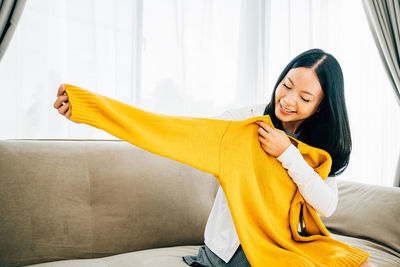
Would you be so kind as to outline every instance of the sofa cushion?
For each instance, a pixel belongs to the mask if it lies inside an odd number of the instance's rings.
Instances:
[[[400,188],[382,186],[365,184],[342,180],[338,179],[339,199],[338,205],[334,214],[329,217],[320,217],[330,232],[342,235],[355,237],[379,243],[392,249],[400,253],[400,196]]]
[[[79,260],[69,260],[25,266],[28,267],[144,267],[151,266],[182,267],[189,266],[182,261],[182,256],[189,255],[197,255],[200,246],[179,246],[175,247],[151,249],[128,253],[121,254],[103,258]],[[333,234],[332,237],[343,242],[359,248],[371,254],[369,261],[376,264],[380,267],[385,267],[400,266],[400,254],[393,250],[381,245],[374,243],[370,241],[356,238]]]
[[[23,140],[0,140],[0,266],[17,266],[64,259],[95,258],[151,248],[184,245],[199,245],[203,243],[205,225],[218,188],[218,182],[212,175],[176,161],[153,154],[123,141]]]
[[[200,246],[176,246],[174,247],[151,249],[128,253],[121,254],[97,259],[75,260],[71,260],[31,265],[28,267],[147,267],[151,266],[174,267],[187,267],[188,265],[183,261],[182,257],[186,255],[197,255]]]

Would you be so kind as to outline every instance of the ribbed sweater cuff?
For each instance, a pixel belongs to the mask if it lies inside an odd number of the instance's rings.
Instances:
[[[370,255],[366,252],[362,250],[352,246],[349,246],[347,250],[347,254],[342,257],[338,257],[338,258],[334,265],[336,267],[356,267],[360,266],[363,262],[367,261]]]
[[[96,98],[97,98],[96,94],[83,90],[80,88],[69,84],[65,84],[66,92],[68,96],[70,105],[69,107],[71,114],[70,119],[75,122],[88,124],[91,125],[97,125],[97,121],[98,115],[96,104]]]

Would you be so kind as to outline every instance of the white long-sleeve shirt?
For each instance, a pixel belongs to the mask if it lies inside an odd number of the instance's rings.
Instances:
[[[304,199],[321,215],[327,217],[331,215],[335,210],[338,202],[338,191],[335,177],[329,177],[324,181],[306,162],[297,148],[292,143],[277,159],[281,162],[283,167],[287,170],[289,175],[297,185]],[[240,243],[228,205],[224,192],[220,186],[206,225],[204,235],[205,243],[215,254],[228,263],[238,248]],[[221,115],[213,118],[228,120],[242,120],[256,116],[262,116],[266,105],[261,104],[254,107],[248,107],[227,111]]]

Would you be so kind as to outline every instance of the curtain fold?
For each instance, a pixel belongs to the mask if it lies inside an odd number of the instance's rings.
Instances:
[[[251,1],[242,0],[240,8],[238,40],[238,51],[240,51],[237,55],[236,86],[235,95],[230,104],[232,106],[239,107],[244,102],[255,104],[261,100],[265,101],[265,85],[267,81],[270,68],[268,54],[270,43],[270,29],[271,5],[270,1],[259,0]],[[249,94],[248,88],[254,89]]]
[[[399,156],[397,166],[397,171],[396,169],[395,176],[393,186],[398,187],[400,187],[400,154]]]
[[[5,52],[12,37],[16,27],[25,5],[26,0],[0,0],[0,62]]]
[[[388,75],[394,91],[397,101],[400,107],[400,26],[400,18],[398,14],[400,14],[400,4],[398,0],[363,0],[363,7],[376,45],[386,71]],[[400,187],[400,154],[398,160],[397,169],[394,180],[394,186]]]

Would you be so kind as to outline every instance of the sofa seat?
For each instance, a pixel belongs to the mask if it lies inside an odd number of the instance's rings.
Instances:
[[[375,264],[380,267],[389,267],[400,266],[400,253],[386,246],[364,239],[335,234],[331,233],[332,237],[335,239],[363,250],[370,254],[369,261]]]
[[[152,266],[175,267],[182,267],[189,266],[182,261],[182,256],[189,255],[197,255],[200,246],[174,246],[176,247],[158,248],[120,254],[112,256],[94,259],[69,260],[31,265],[24,267],[145,267]],[[378,244],[368,240],[331,233],[333,238],[361,249],[371,254],[369,261],[376,264],[379,264],[379,267],[387,267],[400,266],[400,253],[383,245]]]
[[[186,255],[197,255],[200,246],[174,246],[176,247],[171,247],[150,249],[127,253],[120,254],[112,256],[94,259],[68,260],[31,265],[28,267],[101,267],[147,267],[152,266],[175,267],[182,267],[189,266],[183,261],[182,257]]]

